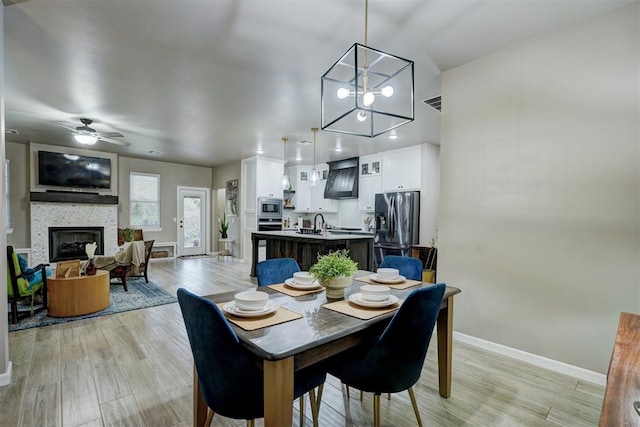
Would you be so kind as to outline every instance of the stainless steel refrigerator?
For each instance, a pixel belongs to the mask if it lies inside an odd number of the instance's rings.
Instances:
[[[411,256],[410,246],[419,244],[420,195],[418,191],[409,191],[378,194],[375,195],[375,234],[374,243],[375,265],[377,269],[385,255]]]

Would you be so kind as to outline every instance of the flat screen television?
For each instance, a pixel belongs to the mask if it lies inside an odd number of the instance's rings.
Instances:
[[[39,185],[74,188],[110,189],[111,183],[111,162],[109,158],[100,158],[73,154],[57,153],[45,151],[38,151],[38,181]]]

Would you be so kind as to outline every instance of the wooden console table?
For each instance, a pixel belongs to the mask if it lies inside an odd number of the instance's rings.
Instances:
[[[107,308],[110,304],[110,295],[109,272],[104,270],[97,270],[96,274],[92,276],[84,276],[64,278],[47,277],[48,301],[48,315],[52,317],[65,317],[76,316],[96,312]]]
[[[599,427],[620,426],[633,426],[640,425],[640,415],[634,407],[634,402],[640,400],[640,315],[622,312],[620,318],[616,338],[607,376],[607,384],[599,423]]]

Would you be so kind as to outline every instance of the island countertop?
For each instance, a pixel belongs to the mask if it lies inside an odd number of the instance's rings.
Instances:
[[[297,231],[287,230],[280,231],[260,231],[252,233],[253,234],[262,236],[263,235],[269,237],[273,236],[297,239],[327,240],[364,239],[373,239],[374,235],[373,233],[362,232],[330,231],[325,235],[321,234],[316,234],[298,233]]]
[[[373,255],[374,237],[373,233],[352,234],[338,231],[334,233],[330,232],[325,235],[300,233],[286,230],[288,231],[262,231],[252,232],[252,267],[251,276],[256,276],[256,266],[258,262],[258,247],[260,241],[266,241],[266,259],[279,258],[292,258],[296,260],[302,271],[308,270],[317,260],[317,255],[340,249],[347,249],[351,258],[358,263],[358,268],[369,271],[374,271],[374,259]]]

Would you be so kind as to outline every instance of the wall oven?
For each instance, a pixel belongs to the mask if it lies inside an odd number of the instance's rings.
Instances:
[[[259,197],[257,205],[257,231],[277,231],[282,230],[283,220],[283,199]]]

